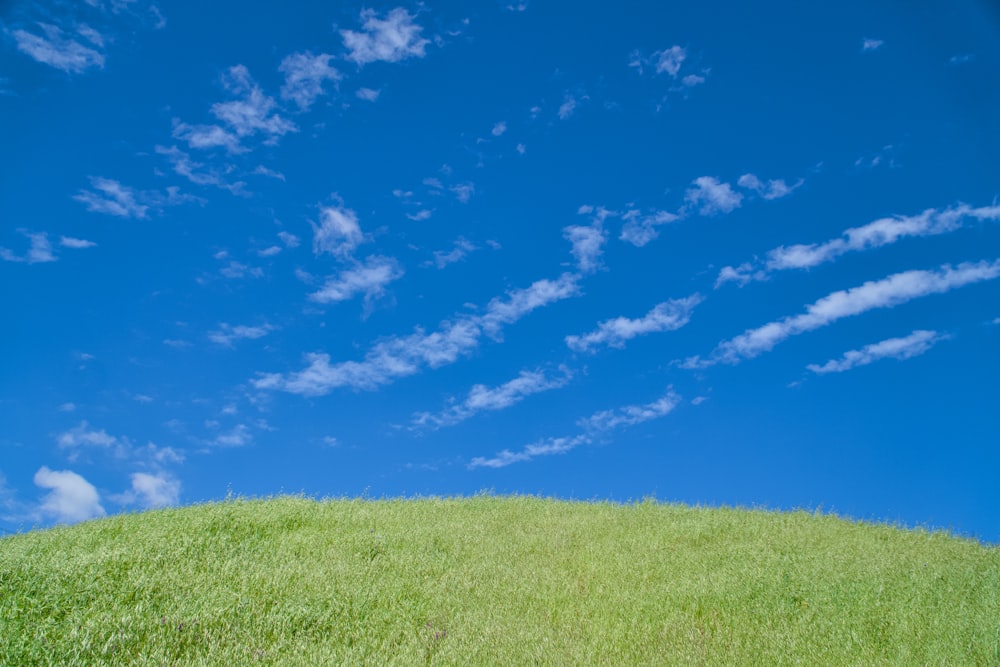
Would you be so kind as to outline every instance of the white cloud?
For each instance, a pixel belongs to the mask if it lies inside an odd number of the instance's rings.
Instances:
[[[246,183],[242,181],[229,182],[226,178],[224,172],[210,167],[206,170],[202,170],[205,165],[191,159],[190,155],[174,146],[168,148],[163,146],[155,146],[155,152],[166,157],[177,174],[183,176],[192,182],[199,185],[209,185],[227,190],[235,195],[244,195]],[[229,169],[224,170],[227,174]]]
[[[526,446],[521,452],[513,452],[508,449],[503,450],[491,458],[479,457],[473,458],[467,466],[471,469],[480,467],[499,468],[516,463],[529,461],[536,457],[559,454],[564,454],[581,445],[589,444],[593,441],[588,435],[579,435],[572,437],[562,437],[548,438]]]
[[[558,110],[558,116],[560,120],[565,120],[572,116],[576,108],[577,104],[575,97],[567,95],[563,103]]]
[[[521,155],[524,155],[526,152],[526,148],[525,144],[521,143],[518,143],[516,147],[517,152]]]
[[[565,273],[555,280],[544,279],[535,282],[529,287],[508,292],[506,299],[499,297],[492,299],[487,306],[484,315],[479,318],[479,322],[486,333],[491,336],[497,337],[503,325],[515,322],[533,310],[579,294],[579,274]]]
[[[947,292],[961,286],[994,279],[1000,276],[1000,259],[992,261],[966,262],[955,267],[945,264],[937,270],[914,270],[897,273],[878,281],[869,281],[858,287],[834,292],[806,307],[806,313],[784,318],[747,331],[733,339],[720,343],[707,361],[694,356],[686,360],[683,365],[689,368],[706,367],[720,362],[734,364],[743,359],[752,358],[770,350],[786,338],[826,326],[844,318],[861,314],[874,309],[894,307],[923,296]]]
[[[376,61],[397,62],[411,57],[422,58],[425,54],[425,47],[431,42],[419,36],[423,28],[414,22],[414,18],[404,8],[394,8],[381,20],[374,10],[366,9],[361,12],[363,31],[339,30],[344,43],[349,52],[346,57],[362,66]]]
[[[432,218],[432,211],[427,209],[422,209],[412,214],[409,213],[405,215],[407,218],[414,221],[423,221]]]
[[[147,508],[156,508],[175,505],[179,502],[181,484],[178,480],[163,472],[153,474],[141,472],[131,474],[131,489],[115,499],[124,504],[138,503]]]
[[[93,446],[105,448],[110,448],[120,444],[119,439],[110,435],[105,431],[92,429],[89,425],[87,421],[82,421],[79,425],[57,436],[57,442],[60,448],[76,448],[84,446]]]
[[[353,267],[342,271],[338,275],[330,277],[319,290],[309,295],[309,299],[321,303],[330,303],[348,300],[362,293],[368,302],[383,295],[388,284],[401,278],[404,274],[402,267],[395,258],[380,256],[372,256]]]
[[[678,76],[682,64],[686,58],[686,50],[679,46],[675,45],[667,49],[653,53],[653,59],[656,64],[656,73],[659,74],[665,72],[673,78]]]
[[[964,64],[975,61],[975,55],[970,53],[965,54],[961,54],[953,56],[949,59],[949,64],[954,65],[959,65]]]
[[[884,40],[869,38],[865,38],[862,42],[862,51],[864,52],[877,50],[884,45]]]
[[[263,270],[258,267],[252,267],[246,264],[233,260],[223,267],[219,269],[219,274],[228,279],[240,279],[248,277],[259,278],[264,275]]]
[[[480,467],[500,468],[516,463],[529,461],[540,456],[564,454],[579,446],[593,443],[595,435],[608,432],[621,427],[627,427],[658,418],[670,413],[681,401],[681,397],[669,389],[664,396],[648,404],[626,406],[613,410],[601,411],[577,423],[588,432],[571,437],[547,438],[527,446],[519,452],[513,452],[508,449],[503,450],[491,458],[477,457],[471,460],[468,466],[471,470]]]
[[[267,323],[259,326],[248,326],[242,325],[232,326],[227,323],[220,323],[219,330],[208,333],[208,338],[213,342],[223,346],[232,347],[234,341],[241,340],[251,340],[258,339],[267,335],[275,328]]]
[[[191,125],[182,122],[178,119],[174,119],[174,128],[172,134],[174,138],[186,142],[191,148],[203,150],[219,147],[225,148],[228,152],[234,154],[248,152],[247,148],[242,146],[238,136],[218,125]]]
[[[92,46],[87,46],[58,26],[46,23],[37,23],[45,37],[20,29],[11,33],[17,44],[17,48],[37,61],[68,73],[80,73],[92,67],[103,68],[105,61],[105,55],[99,50],[103,44],[103,40],[97,32],[86,26],[81,26],[82,32],[78,30],[79,36],[90,42]]]
[[[548,378],[543,371],[521,371],[517,377],[501,385],[492,388],[482,384],[474,385],[462,402],[436,414],[424,412],[414,415],[413,425],[419,427],[427,426],[440,427],[453,425],[470,418],[479,412],[503,410],[520,402],[529,396],[546,391],[563,387],[570,381],[572,376],[568,369],[562,368],[562,375]]]
[[[302,111],[308,110],[317,98],[324,94],[323,86],[328,81],[337,82],[342,78],[340,72],[330,65],[330,60],[334,57],[327,54],[313,55],[310,51],[289,55],[283,60],[278,69],[285,77],[285,82],[281,89],[281,95],[282,99],[294,101]]]
[[[106,513],[100,502],[100,498],[96,488],[80,475],[71,471],[54,471],[44,466],[35,473],[34,482],[39,487],[51,490],[41,501],[40,511],[60,522],[73,523],[105,515]]]
[[[267,143],[274,143],[286,133],[299,131],[295,124],[272,112],[276,106],[274,99],[264,93],[250,75],[248,70],[244,65],[231,66],[223,79],[225,88],[240,98],[231,101],[212,104],[211,112],[214,116],[228,125],[240,137],[247,137],[262,133],[268,135]]]
[[[440,269],[457,262],[463,261],[468,254],[479,248],[463,237],[459,237],[455,242],[452,250],[448,251],[434,251],[434,258],[433,262],[426,262],[425,266],[433,265]]]
[[[67,402],[58,406],[58,410],[62,412],[71,412],[75,411],[77,406],[71,402]]]
[[[322,396],[336,388],[346,386],[358,389],[371,390],[400,378],[416,374],[426,367],[435,368],[452,363],[475,348],[484,334],[499,338],[503,325],[515,322],[533,310],[580,293],[577,274],[564,274],[557,280],[539,280],[527,288],[510,291],[506,296],[492,299],[481,316],[461,315],[454,320],[441,322],[437,331],[428,334],[419,328],[411,335],[386,338],[375,344],[360,362],[350,361],[331,364],[330,356],[322,352],[304,355],[308,365],[304,370],[283,375],[278,373],[260,374],[251,382],[257,389],[285,391],[306,396]]]
[[[727,282],[736,282],[741,286],[749,282],[766,280],[772,272],[793,269],[807,269],[830,262],[847,253],[873,249],[892,244],[904,238],[940,235],[960,229],[970,221],[1000,221],[1000,205],[974,208],[963,203],[947,209],[928,209],[919,214],[911,216],[894,216],[875,220],[865,225],[845,230],[840,237],[821,243],[780,246],[769,251],[764,262],[752,263],[747,262],[737,267],[726,266],[722,269],[716,281],[716,288]]]
[[[605,216],[598,214],[590,226],[572,225],[563,228],[563,237],[572,244],[571,252],[576,259],[579,271],[583,273],[591,273],[601,267],[600,259],[607,236],[602,224]]]
[[[687,189],[684,200],[694,207],[698,208],[701,215],[714,215],[718,213],[728,213],[741,206],[743,195],[733,190],[730,184],[721,182],[716,178],[708,176],[698,177],[693,182],[694,187]]]
[[[356,91],[355,95],[360,99],[371,102],[375,102],[380,95],[381,90],[363,87]]]
[[[17,230],[29,240],[29,248],[24,256],[20,256],[5,247],[0,247],[0,260],[12,262],[33,264],[38,263],[45,263],[57,261],[57,259],[53,253],[51,244],[46,233],[42,232],[29,232],[25,230]]]
[[[806,368],[816,374],[824,374],[834,372],[843,372],[859,366],[867,365],[884,358],[891,358],[903,360],[924,354],[940,341],[946,340],[950,337],[934,331],[924,330],[917,330],[904,337],[887,339],[880,342],[868,345],[859,350],[851,350],[847,352],[839,359],[831,360],[822,365],[810,364]]]
[[[776,248],[768,253],[767,269],[773,271],[791,269],[809,268],[830,261],[847,252],[858,251],[889,245],[905,237],[918,237],[944,234],[959,229],[966,219],[985,220],[1000,220],[1000,206],[974,208],[963,204],[943,210],[928,209],[916,216],[897,216],[879,219],[861,227],[847,229],[841,237],[819,244],[784,246]]]
[[[655,211],[649,214],[642,214],[638,211],[633,209],[625,213],[621,218],[625,221],[619,239],[630,243],[637,247],[642,247],[659,236],[658,227],[678,220],[679,216],[673,213],[665,211]]]
[[[244,424],[239,424],[226,433],[220,434],[213,439],[209,444],[221,447],[241,447],[251,443],[253,441],[253,437],[248,427]]]
[[[507,129],[507,125],[505,121],[501,121],[496,123],[493,127],[491,131],[492,135],[498,137],[504,134]]]
[[[274,256],[282,252],[282,246],[273,245],[263,249],[258,250],[256,254],[261,257],[269,257]]]
[[[288,248],[294,248],[300,246],[300,240],[296,235],[283,231],[282,231],[277,234],[279,238],[282,242]]]
[[[95,191],[81,190],[72,198],[85,204],[88,211],[112,215],[120,217],[145,219],[150,206],[139,202],[146,194],[138,193],[132,188],[123,185],[117,180],[95,177],[91,177],[90,182]]]
[[[98,244],[88,240],[80,239],[71,237],[61,236],[60,241],[61,246],[73,249],[84,249],[94,247]]]
[[[342,259],[350,257],[356,247],[365,241],[355,212],[342,206],[328,206],[320,208],[320,225],[311,222],[314,234],[313,250],[315,254],[326,252]]]
[[[454,193],[459,201],[463,203],[467,203],[475,192],[475,187],[473,183],[463,183],[450,187],[449,190]]]
[[[578,422],[581,427],[591,432],[595,431],[599,432],[612,430],[624,426],[631,426],[664,416],[674,410],[681,403],[681,398],[670,389],[664,396],[648,404],[630,405],[611,410],[600,411],[589,417]]]
[[[595,330],[581,336],[574,335],[566,336],[565,341],[569,348],[578,352],[588,352],[599,346],[605,345],[616,348],[623,348],[628,340],[646,334],[679,329],[687,324],[695,307],[703,301],[703,297],[697,293],[687,298],[671,300],[658,304],[643,317],[635,319],[620,317],[602,321]]]
[[[755,191],[766,200],[770,200],[784,197],[790,194],[805,182],[801,179],[790,186],[783,180],[769,180],[765,183],[760,180],[756,175],[749,173],[741,176],[738,180],[737,184],[741,187]]]

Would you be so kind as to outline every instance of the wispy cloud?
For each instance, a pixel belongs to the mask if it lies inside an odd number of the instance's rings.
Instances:
[[[701,215],[710,216],[722,213],[728,213],[740,207],[744,195],[733,190],[729,183],[721,182],[716,177],[702,176],[692,182],[693,187],[688,188],[685,195],[685,202],[698,210]]]
[[[232,170],[231,168],[220,169],[212,167],[207,167],[203,164],[192,159],[190,155],[174,146],[169,147],[155,146],[155,153],[162,155],[170,162],[175,172],[198,185],[207,185],[217,187],[228,191],[235,195],[246,195],[245,188],[247,184],[243,181],[230,181],[227,177]]]
[[[478,247],[463,237],[460,237],[455,241],[452,249],[448,251],[433,251],[434,259],[425,263],[424,266],[435,266],[439,269],[442,269],[449,265],[463,261],[470,253],[478,249]]]
[[[94,247],[98,244],[88,240],[75,238],[71,237],[61,236],[59,242],[61,246],[73,249],[84,249]]]
[[[82,190],[72,198],[85,204],[88,211],[112,215],[120,217],[145,219],[150,206],[138,202],[139,198],[149,198],[145,193],[138,193],[132,188],[123,185],[117,180],[95,177],[91,177],[90,181],[94,191]]]
[[[862,41],[862,45],[861,49],[863,52],[867,52],[879,50],[885,43],[884,40],[871,38],[864,38]]]
[[[358,98],[366,101],[373,102],[377,101],[381,93],[381,90],[363,87],[357,90],[355,94]]]
[[[100,502],[100,497],[96,488],[80,475],[71,471],[54,471],[43,465],[35,474],[34,483],[41,488],[51,490],[42,498],[39,509],[43,514],[59,522],[72,523],[103,516],[107,513]]]
[[[703,301],[703,297],[698,293],[686,298],[671,300],[658,304],[642,317],[634,319],[619,317],[601,322],[595,330],[583,335],[571,335],[564,338],[569,349],[579,352],[588,352],[599,346],[607,346],[622,349],[627,341],[642,335],[679,329],[688,323],[695,307]]]
[[[243,340],[252,340],[261,338],[269,334],[275,328],[269,324],[254,326],[238,325],[232,326],[227,323],[220,323],[218,330],[210,332],[208,335],[209,340],[220,345],[229,347],[233,347],[234,341]]]
[[[547,438],[526,446],[519,453],[506,449],[489,458],[479,456],[471,460],[468,467],[472,469],[481,467],[500,468],[516,463],[529,461],[540,456],[564,454],[579,446],[593,443],[602,434],[662,417],[673,411],[680,403],[682,399],[671,388],[662,397],[648,404],[630,405],[610,410],[600,411],[587,418],[579,420],[578,425],[587,432],[569,437]]]
[[[621,216],[625,223],[618,238],[639,248],[644,246],[659,236],[658,227],[681,219],[679,215],[666,211],[654,211],[646,215],[635,209],[631,209]]]
[[[804,183],[804,179],[800,179],[795,183],[789,186],[784,180],[778,179],[774,179],[764,182],[752,173],[741,175],[737,182],[739,186],[753,191],[766,200],[778,199],[787,196]]]
[[[577,423],[589,432],[602,432],[634,425],[662,417],[670,413],[680,403],[681,398],[670,389],[666,394],[658,399],[648,404],[630,405],[611,410],[601,411]]]
[[[549,377],[542,370],[530,371],[521,371],[517,377],[497,387],[488,387],[482,384],[473,385],[464,401],[436,414],[425,412],[415,414],[412,422],[413,426],[438,428],[459,423],[483,411],[499,411],[510,407],[522,401],[529,396],[565,386],[573,377],[568,369],[563,367],[560,375]]]
[[[80,73],[92,68],[103,68],[105,61],[103,50],[104,40],[100,33],[85,25],[76,26],[75,35],[58,26],[47,23],[36,23],[42,35],[19,29],[11,32],[19,50],[28,55],[37,61],[68,73]]]
[[[884,358],[892,358],[900,360],[908,359],[924,354],[940,341],[947,340],[950,336],[930,330],[917,330],[904,337],[886,339],[880,342],[868,345],[859,350],[849,350],[839,359],[833,359],[822,365],[812,364],[808,365],[807,369],[817,374],[837,373],[846,371],[859,366],[867,365]]]
[[[345,260],[351,256],[355,248],[365,240],[355,212],[341,205],[332,205],[320,208],[320,225],[311,222],[314,234],[313,249],[315,254],[328,253]]]
[[[176,139],[186,142],[192,149],[205,150],[215,148],[225,148],[228,153],[235,154],[248,152],[249,149],[241,145],[239,137],[234,133],[218,125],[193,125],[182,122],[176,117],[173,121],[174,125],[172,136]]]
[[[373,255],[352,267],[341,271],[338,275],[330,277],[319,290],[309,295],[310,300],[320,303],[333,303],[348,300],[362,293],[367,303],[383,295],[388,284],[401,278],[404,274],[403,268],[397,260],[391,257]]]
[[[382,19],[372,8],[361,11],[362,31],[340,30],[344,45],[348,50],[346,58],[362,65],[378,61],[396,62],[409,58],[422,58],[430,41],[421,37],[422,27],[413,21],[415,17],[402,8],[394,8]]]
[[[600,258],[603,252],[603,246],[607,239],[607,234],[603,227],[603,223],[609,212],[605,209],[598,209],[590,225],[572,225],[563,228],[563,237],[572,244],[571,254],[576,258],[578,268],[581,273],[591,273],[601,267]],[[594,208],[590,206],[581,206],[577,213],[584,214],[594,214]]]
[[[565,120],[571,117],[575,112],[577,105],[577,100],[574,95],[567,94],[564,99],[564,101],[560,106],[557,113],[560,120]]]
[[[505,296],[492,299],[481,314],[459,316],[441,323],[437,331],[426,333],[420,329],[409,335],[385,338],[371,347],[363,360],[332,363],[327,353],[313,353],[305,355],[308,366],[301,371],[284,374],[274,373],[260,374],[251,383],[260,390],[279,390],[306,396],[322,396],[337,388],[346,386],[358,389],[371,390],[400,378],[416,374],[425,368],[437,368],[454,362],[477,347],[484,334],[499,340],[504,325],[511,324],[536,309],[579,294],[579,275],[564,274],[555,280],[539,280],[526,288],[510,291]]]
[[[970,53],[969,53],[952,56],[949,60],[949,64],[954,65],[960,65],[976,61],[975,60],[975,55]]]
[[[844,318],[861,314],[875,309],[890,308],[927,295],[944,293],[961,286],[994,279],[1000,276],[1000,259],[992,261],[966,262],[954,267],[947,264],[936,270],[914,270],[898,273],[881,280],[867,282],[858,287],[834,292],[806,307],[805,313],[777,320],[746,332],[717,346],[708,360],[695,357],[688,358],[682,365],[689,368],[699,368],[721,363],[735,364],[741,360],[755,357],[768,351],[787,338],[826,326]]]
[[[58,260],[52,251],[52,246],[45,232],[31,232],[22,229],[18,231],[29,240],[29,247],[25,255],[21,256],[16,254],[8,248],[0,247],[0,260],[11,262],[32,264],[53,262]]]
[[[219,447],[232,448],[245,446],[253,442],[253,435],[248,426],[244,424],[238,424],[230,430],[219,434],[212,439],[208,444]]]
[[[214,116],[228,125],[239,137],[247,137],[262,133],[269,137],[264,143],[274,143],[285,134],[298,131],[295,124],[274,113],[276,103],[272,97],[266,95],[251,76],[248,69],[243,65],[231,66],[223,79],[223,84],[227,90],[236,95],[238,99],[213,104],[210,111]]]
[[[904,238],[934,236],[956,231],[972,221],[1000,221],[1000,206],[994,206],[974,208],[965,204],[960,204],[946,209],[928,209],[917,215],[881,218],[862,226],[845,230],[840,237],[821,243],[780,246],[768,252],[765,260],[722,269],[716,282],[717,287],[727,282],[736,282],[742,285],[750,281],[765,280],[774,272],[792,269],[809,269],[834,260],[844,254],[877,248],[892,244]]]
[[[294,101],[301,111],[305,111],[309,109],[316,99],[324,94],[324,85],[328,82],[337,83],[342,77],[341,73],[330,65],[331,55],[327,54],[314,55],[308,51],[288,55],[279,66],[279,70],[286,78],[281,90],[282,99]]]
[[[491,130],[491,134],[496,137],[503,135],[507,129],[507,122],[501,121],[495,124]]]

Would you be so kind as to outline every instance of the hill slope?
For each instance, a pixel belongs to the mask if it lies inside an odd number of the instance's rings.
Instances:
[[[698,509],[650,502],[628,505],[562,502],[535,498],[479,496],[465,499],[315,501],[286,497],[263,501],[236,501],[124,516],[0,539],[0,665],[130,664],[147,665],[240,664],[493,665],[702,664],[1000,664],[1000,550],[943,534],[851,523],[829,516],[722,509]]]

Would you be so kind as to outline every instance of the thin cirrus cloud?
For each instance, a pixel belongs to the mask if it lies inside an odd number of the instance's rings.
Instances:
[[[936,270],[912,270],[894,274],[878,281],[871,281],[850,289],[834,292],[806,307],[806,313],[771,322],[719,344],[707,360],[697,356],[688,358],[681,365],[687,368],[701,368],[721,363],[735,364],[744,359],[752,358],[768,351],[787,338],[826,326],[844,318],[861,314],[876,309],[894,307],[920,297],[947,292],[958,287],[994,279],[1000,276],[1000,259],[992,261],[966,262],[953,267],[947,263]]]
[[[53,262],[58,260],[52,251],[52,246],[45,232],[31,232],[24,230],[17,230],[29,240],[29,247],[23,256],[17,254],[5,247],[0,247],[0,260],[11,262],[32,264]]]
[[[565,273],[555,280],[542,279],[525,288],[511,291],[504,296],[491,299],[481,315],[463,315],[441,322],[438,329],[428,334],[418,328],[413,334],[386,338],[372,346],[362,361],[332,362],[327,353],[311,353],[304,356],[308,364],[303,370],[286,374],[274,373],[261,373],[250,382],[259,390],[278,390],[305,396],[323,396],[340,387],[373,390],[400,378],[416,374],[425,368],[436,368],[453,363],[476,348],[483,336],[499,339],[504,325],[512,324],[536,309],[580,294],[578,274]]]
[[[506,448],[490,458],[480,457],[473,458],[468,465],[469,469],[484,467],[489,468],[501,468],[515,463],[526,462],[541,456],[564,454],[579,446],[593,443],[601,435],[618,429],[632,426],[662,417],[672,412],[681,402],[681,397],[669,388],[662,397],[647,404],[630,405],[610,410],[599,411],[587,418],[579,420],[578,424],[585,432],[574,436],[547,438],[531,444],[516,453]]]
[[[446,251],[433,251],[434,259],[424,263],[424,266],[435,266],[439,269],[442,269],[449,265],[463,261],[472,252],[476,251],[479,247],[474,244],[463,237],[459,237],[454,243],[453,249]]]
[[[421,412],[414,415],[412,425],[417,428],[427,427],[436,428],[454,425],[466,420],[481,412],[502,410],[519,403],[529,396],[546,391],[563,387],[572,380],[572,373],[566,368],[562,366],[560,375],[550,377],[542,370],[522,371],[513,379],[496,387],[489,387],[483,384],[474,385],[463,401],[438,413]]]
[[[220,323],[219,329],[211,332],[208,335],[209,340],[217,344],[228,347],[233,347],[234,342],[240,340],[253,340],[261,338],[269,334],[274,328],[271,324],[266,324],[255,326],[239,325],[233,326],[226,323]]]
[[[807,366],[808,370],[816,374],[840,373],[860,366],[864,366],[882,359],[891,358],[899,360],[906,360],[926,353],[936,344],[951,337],[932,330],[916,330],[907,336],[887,339],[864,347],[858,350],[847,351],[841,358],[829,360],[824,364],[811,364]]]
[[[42,34],[36,34],[20,28],[11,32],[18,49],[38,62],[68,73],[78,74],[92,68],[103,68],[105,61],[103,50],[104,40],[100,33],[85,25],[76,26],[75,35],[58,26],[47,23],[36,23]]]
[[[93,190],[81,190],[72,198],[86,205],[88,211],[107,214],[120,217],[145,219],[150,207],[138,201],[143,195],[115,180],[96,177],[90,179]]]
[[[625,317],[618,317],[601,322],[596,329],[586,334],[565,336],[565,342],[569,348],[578,352],[591,352],[595,348],[605,346],[622,349],[626,342],[636,337],[652,333],[675,330],[684,326],[689,322],[694,308],[704,300],[699,293],[686,298],[671,300],[657,304],[643,317],[633,319]]]
[[[764,262],[748,262],[736,267],[728,266],[721,270],[715,284],[716,288],[728,282],[735,282],[742,286],[749,282],[765,280],[774,272],[792,269],[808,269],[834,260],[844,254],[887,246],[907,237],[920,237],[940,235],[959,230],[971,221],[1000,221],[1000,206],[979,207],[974,208],[964,203],[945,209],[928,209],[914,216],[897,216],[882,218],[862,226],[845,230],[840,237],[821,243],[780,246],[769,251]]]
[[[422,27],[413,21],[415,17],[402,8],[394,8],[382,19],[374,10],[368,9],[361,11],[362,31],[340,30],[344,45],[348,50],[346,58],[362,66],[376,61],[395,62],[410,58],[421,58],[425,56],[425,48],[431,41],[421,37]]]
[[[294,101],[301,111],[307,111],[316,100],[325,93],[324,86],[327,82],[337,83],[342,77],[339,71],[330,65],[330,61],[334,56],[327,54],[314,55],[308,51],[295,53],[285,57],[279,67],[279,72],[285,75],[285,82],[281,89],[281,95],[282,99]]]
[[[313,249],[315,254],[328,253],[343,260],[350,257],[356,247],[365,241],[356,213],[352,210],[340,205],[333,205],[320,208],[320,224],[311,223],[314,234]]]
[[[388,284],[403,277],[404,271],[401,265],[394,257],[372,256],[355,266],[344,270],[335,276],[328,278],[322,287],[308,296],[310,300],[320,303],[334,303],[351,299],[358,295],[364,295],[365,301],[369,302],[383,295]]]

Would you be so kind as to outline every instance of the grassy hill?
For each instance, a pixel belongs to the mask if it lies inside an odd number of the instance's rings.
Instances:
[[[480,496],[464,499],[314,501],[296,497],[219,503],[116,517],[0,539],[0,665],[89,664],[152,665],[645,665],[803,664],[1000,665],[1000,550],[941,534],[854,523],[814,514],[695,508],[649,502],[627,505],[554,501],[530,497]]]

